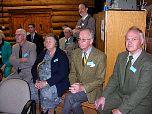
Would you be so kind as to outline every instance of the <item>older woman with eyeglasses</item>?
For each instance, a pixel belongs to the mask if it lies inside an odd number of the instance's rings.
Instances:
[[[33,80],[35,88],[40,90],[41,105],[43,110],[43,113],[54,114],[55,109],[60,102],[61,102],[61,98],[64,92],[68,89],[69,85],[68,75],[69,73],[69,62],[67,57],[64,51],[57,47],[57,40],[54,36],[53,34],[48,34],[45,38],[44,44],[46,48],[46,50],[42,51],[38,57],[32,69]],[[39,76],[39,80],[38,78]]]

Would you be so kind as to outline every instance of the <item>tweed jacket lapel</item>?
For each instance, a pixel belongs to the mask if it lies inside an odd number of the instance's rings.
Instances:
[[[133,68],[137,70],[133,73],[131,74],[136,77],[136,79],[140,78],[137,76],[141,75],[139,73],[141,72],[139,72],[141,68],[141,66],[142,62],[141,64],[143,57],[144,59],[145,53],[143,50],[142,52],[135,62],[134,61]]]
[[[144,56],[145,54],[145,52],[143,50],[140,55],[134,63],[133,66],[137,68],[140,63],[140,62]]]
[[[78,69],[78,70],[81,77],[84,69],[84,67],[82,65],[82,50],[80,48],[78,52],[76,55],[77,56],[76,59],[77,57],[76,62],[77,65],[75,66],[79,66]]]
[[[61,49],[65,49],[65,38],[61,38],[63,39],[60,39],[60,47]]]

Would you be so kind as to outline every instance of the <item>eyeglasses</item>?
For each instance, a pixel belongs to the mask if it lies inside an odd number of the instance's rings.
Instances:
[[[90,39],[82,39],[78,38],[78,41],[80,41],[84,42],[88,40],[92,40]]]
[[[15,34],[15,36],[23,35],[25,34]]]

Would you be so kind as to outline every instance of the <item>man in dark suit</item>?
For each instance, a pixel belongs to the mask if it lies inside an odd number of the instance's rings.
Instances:
[[[39,55],[42,50],[43,52],[44,46],[43,41],[44,43],[44,41],[41,35],[38,34],[35,29],[35,24],[30,24],[28,25],[29,29],[29,33],[31,34],[27,35],[27,41],[29,41],[35,43],[37,48],[36,47],[37,57]]]
[[[92,46],[93,40],[94,40],[93,33],[90,29],[85,29],[81,31],[80,32],[80,36],[78,40],[78,43],[80,48],[75,49],[72,54],[71,57],[71,66],[70,73],[69,77],[71,86],[69,89],[70,93],[65,97],[63,111],[62,109],[62,114],[72,114],[70,113],[72,110],[73,114],[83,114],[83,111],[81,107],[81,103],[87,101],[89,101],[89,103],[94,103],[95,99],[99,98],[102,92],[102,85],[104,78],[106,66],[106,56],[104,53]]]
[[[135,27],[131,27],[128,31],[125,37],[126,43],[126,47],[127,51],[123,52],[118,55],[113,73],[111,77],[107,86],[103,92],[101,97],[95,101],[95,105],[97,110],[99,110],[100,114],[152,114],[152,62],[152,55],[151,55],[147,53],[142,49],[142,45],[144,44],[144,35],[142,31],[139,28]]]
[[[83,3],[84,4],[79,4],[78,10],[79,8],[79,13],[81,17],[78,21],[76,26],[74,30],[73,31],[73,36],[77,38],[79,37],[79,33],[81,29],[87,28],[92,30],[93,31],[93,35],[95,35],[95,21],[93,17],[89,14],[88,15],[88,11],[87,13],[88,9],[87,5]]]

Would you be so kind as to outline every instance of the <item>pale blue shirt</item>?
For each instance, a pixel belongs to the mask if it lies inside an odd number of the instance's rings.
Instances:
[[[86,55],[87,60],[89,56],[92,49],[92,47],[91,47],[87,50]],[[84,51],[82,49],[82,59],[84,56]]]

